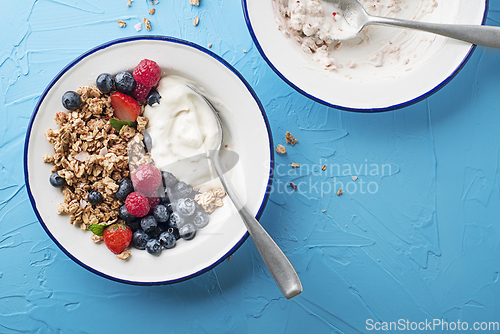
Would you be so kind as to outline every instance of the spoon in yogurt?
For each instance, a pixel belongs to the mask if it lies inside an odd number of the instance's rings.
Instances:
[[[216,143],[214,147],[210,152],[209,157],[220,180],[229,197],[238,211],[264,262],[276,283],[285,297],[289,299],[301,293],[302,291],[302,286],[299,278],[293,267],[287,258],[277,245],[256,219],[241,202],[238,197],[236,192],[231,183],[225,176],[221,163],[219,154],[223,141],[223,132],[222,121],[218,112],[209,100],[193,86],[188,84],[187,86],[206,102],[212,111],[216,119],[218,130]]]
[[[358,0],[324,0],[324,1],[336,6],[348,25],[352,27],[349,32],[341,35],[338,39],[341,40],[350,39],[356,36],[365,26],[372,24],[394,26],[425,31],[468,42],[473,44],[496,48],[500,48],[500,27],[493,26],[473,25],[445,24],[423,22],[376,16],[368,14]]]

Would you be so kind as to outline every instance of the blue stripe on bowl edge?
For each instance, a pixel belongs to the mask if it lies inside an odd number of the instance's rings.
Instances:
[[[172,37],[156,35],[139,35],[141,36],[127,37],[118,39],[107,42],[87,51],[65,66],[54,78],[44,90],[35,108],[28,125],[25,141],[24,150],[24,161],[23,165],[24,169],[25,182],[30,202],[39,221],[45,231],[54,242],[65,254],[82,267],[96,274],[111,280],[123,283],[148,286],[170,284],[184,281],[202,274],[212,269],[227,258],[238,249],[249,236],[248,232],[223,256],[218,260],[212,264],[190,275],[173,280],[153,282],[130,281],[111,276],[97,270],[81,262],[63,247],[50,232],[39,213],[36,206],[36,203],[32,194],[28,174],[28,148],[32,127],[40,106],[46,96],[55,83],[71,68],[76,64],[88,56],[98,51],[113,45],[128,42],[139,40],[159,40],[174,43],[182,44],[196,49],[210,56],[218,61],[225,66],[239,78],[253,97],[260,110],[266,126],[268,134],[270,149],[270,169],[267,187],[262,203],[256,215],[257,220],[261,217],[269,198],[273,180],[274,162],[274,147],[270,125],[262,105],[253,89],[240,73],[231,65],[225,60],[216,54],[194,43],[180,39]]]
[[[398,109],[412,105],[432,95],[438,91],[443,87],[457,75],[470,58],[476,48],[476,45],[472,45],[468,53],[460,64],[451,74],[435,87],[426,93],[409,101],[387,107],[379,108],[371,108],[363,109],[346,107],[329,103],[311,95],[301,89],[286,78],[272,63],[268,58],[260,45],[252,27],[248,13],[247,6],[247,0],[242,0],[242,6],[247,27],[254,42],[261,55],[274,72],[285,82],[290,86],[303,95],[313,100],[326,106],[346,111],[365,113],[384,112]],[[484,25],[486,20],[489,6],[489,0],[485,0],[485,10],[483,16],[482,24]]]

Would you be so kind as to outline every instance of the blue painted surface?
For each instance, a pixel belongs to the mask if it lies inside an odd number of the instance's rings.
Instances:
[[[500,123],[500,52],[478,47],[462,71],[445,87],[426,100],[400,110],[378,114],[357,114],[332,109],[305,98],[279,79],[259,55],[245,25],[240,2],[201,0],[200,7],[192,7],[188,1],[160,1],[155,15],[149,16],[150,1],[135,0],[129,8],[124,1],[72,0],[23,0],[2,2],[0,52],[0,333],[80,333],[161,331],[203,333],[368,333],[367,321],[418,323],[440,318],[450,323],[500,322],[500,179],[499,174],[500,144],[498,127]],[[274,189],[261,221],[298,270],[305,292],[290,301],[283,298],[264,266],[251,240],[247,240],[229,261],[196,278],[169,286],[149,287],[131,286],[106,280],[78,266],[56,247],[39,224],[28,201],[22,168],[22,150],[28,120],[44,88],[65,65],[85,51],[109,40],[138,34],[132,26],[145,17],[151,19],[152,33],[177,37],[205,46],[212,42],[212,50],[240,71],[257,93],[269,117],[275,144],[285,144],[284,133],[288,130],[300,140],[294,147],[287,145],[288,154],[276,157],[277,166]],[[500,25],[500,2],[491,0],[487,24]],[[302,164],[300,169],[292,170],[287,166],[293,161]],[[334,187],[343,184],[344,195],[337,196]],[[292,192],[288,182],[298,184],[301,191]],[[117,27],[118,18],[127,21],[127,28]],[[201,19],[198,27],[192,25],[195,15]],[[350,175],[359,175],[355,182]]]

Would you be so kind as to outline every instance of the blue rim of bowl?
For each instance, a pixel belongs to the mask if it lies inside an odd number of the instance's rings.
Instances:
[[[108,279],[122,283],[147,286],[172,284],[187,280],[202,274],[214,268],[237,250],[249,236],[248,230],[243,236],[229,251],[218,260],[206,267],[192,274],[179,278],[165,281],[153,282],[132,281],[114,277],[97,270],[83,263],[75,257],[61,245],[48,229],[38,211],[35,200],[31,191],[28,174],[28,148],[33,125],[41,104],[48,93],[55,83],[70,69],[82,60],[98,51],[114,45],[129,42],[140,40],[156,40],[180,44],[191,47],[210,56],[221,63],[240,79],[254,99],[260,110],[267,129],[270,148],[270,168],[269,177],[265,194],[259,209],[256,215],[257,220],[261,217],[269,198],[273,181],[274,161],[273,141],[269,122],[262,105],[256,94],[250,85],[238,71],[224,59],[211,51],[201,46],[191,42],[176,38],[167,36],[151,35],[143,35],[141,36],[127,37],[113,40],[98,46],[87,51],[65,66],[54,78],[44,90],[38,102],[30,119],[26,134],[24,150],[24,162],[23,166],[28,195],[32,206],[36,215],[44,230],[59,248],[69,257],[78,264],[91,272]]]
[[[469,60],[477,46],[473,44],[464,58],[457,68],[446,78],[442,82],[432,89],[425,93],[415,98],[405,102],[386,107],[378,108],[368,108],[364,109],[358,108],[352,108],[333,104],[320,99],[304,91],[285,77],[273,64],[267,57],[258,40],[255,34],[251,24],[247,8],[247,0],[242,0],[242,6],[247,27],[254,42],[261,55],[274,72],[285,82],[294,89],[303,95],[313,100],[326,106],[346,111],[365,113],[373,113],[390,111],[409,106],[429,97],[438,91],[456,76]],[[489,6],[489,0],[485,0],[485,10],[483,14],[483,19],[481,24],[484,25],[486,20]]]

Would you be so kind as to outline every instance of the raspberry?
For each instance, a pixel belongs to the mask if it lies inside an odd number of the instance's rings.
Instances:
[[[150,207],[147,197],[140,193],[136,192],[131,192],[127,197],[125,202],[125,206],[128,212],[132,215],[136,217],[141,217],[145,216],[149,213]]]
[[[160,205],[160,198],[158,197],[148,197],[148,202],[150,206],[150,210],[149,210],[148,214],[153,214],[154,209],[159,203]]]
[[[152,87],[157,84],[161,77],[161,70],[159,66],[156,62],[147,59],[143,59],[135,68],[133,72],[133,76],[137,83],[148,87]]]
[[[135,190],[144,194],[148,196],[155,194],[162,182],[162,176],[160,170],[153,165],[149,164],[145,164],[140,166],[133,175],[132,178],[133,185]]]
[[[137,82],[133,92],[133,97],[139,102],[144,102],[148,96],[151,89],[151,87],[148,87],[138,83]]]

